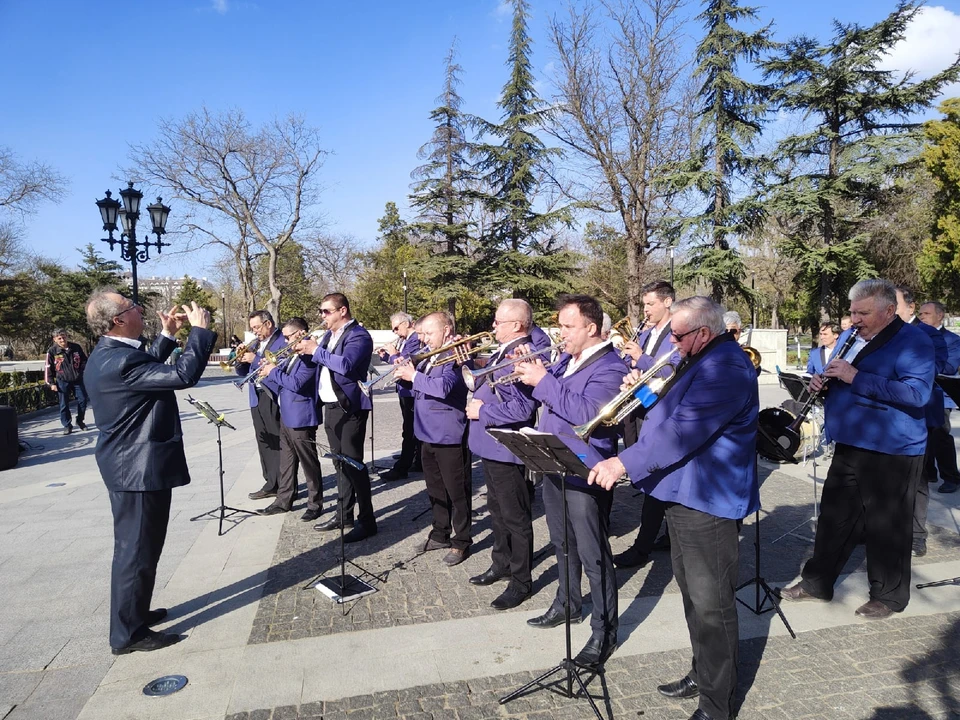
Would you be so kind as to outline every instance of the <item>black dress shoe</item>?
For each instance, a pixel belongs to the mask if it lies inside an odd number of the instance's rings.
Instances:
[[[301,516],[300,520],[304,522],[311,522],[317,520],[321,514],[321,510],[318,509],[314,510],[309,509]]]
[[[565,614],[563,609],[558,609],[552,606],[545,614],[527,620],[528,626],[544,629],[554,628],[564,624],[565,620]],[[571,611],[571,622],[575,624],[582,622],[582,611]]]
[[[884,619],[892,615],[894,611],[888,606],[878,600],[873,599],[859,607],[855,612],[855,616],[871,619]]]
[[[613,559],[614,565],[619,568],[627,568],[642,567],[649,562],[649,555],[641,551],[636,546],[632,546],[625,551],[614,556]]]
[[[491,607],[496,610],[506,610],[514,608],[518,606],[526,600],[532,594],[528,591],[524,592],[508,586],[505,591],[491,602]]]
[[[352,528],[354,524],[354,520],[348,517],[344,519],[343,525],[341,525],[339,517],[335,516],[329,520],[315,525],[314,529],[322,532],[339,530],[342,527],[346,528],[350,527]]]
[[[451,567],[459,564],[465,561],[469,556],[469,550],[467,549],[451,547],[447,553],[442,559],[442,560],[446,565]]]
[[[77,424],[78,429],[82,431],[86,431],[87,429],[87,425],[83,422],[79,420],[78,419]]]
[[[499,581],[510,577],[510,571],[498,571],[491,567],[487,570],[479,575],[469,578],[469,582],[474,585],[481,586],[489,586]]]
[[[414,464],[409,470],[409,472],[412,473],[418,474],[423,472],[422,466],[419,464]]]
[[[380,473],[379,478],[384,481],[395,481],[408,478],[407,472],[403,471],[396,471],[394,468]]]
[[[112,648],[112,655],[122,655],[134,652],[147,652],[161,649],[177,643],[183,639],[183,636],[152,631],[148,631],[147,635],[141,639],[123,648]]]
[[[655,540],[652,547],[652,550],[657,551],[663,551],[671,549],[671,544],[669,534],[664,534]]]
[[[688,720],[714,720],[713,717],[708,714],[702,710],[698,708],[690,717]]]
[[[267,507],[258,511],[258,514],[262,516],[269,516],[281,514],[288,512],[288,510],[278,505],[271,505]]]
[[[609,640],[602,638],[591,637],[583,648],[574,659],[575,664],[585,667],[601,667],[605,662],[612,655],[618,645],[615,640]]]
[[[781,599],[791,601],[806,601],[815,600],[828,603],[829,599],[818,597],[808,592],[800,583],[796,583],[795,585],[778,589],[777,593]]]
[[[344,543],[353,543],[361,541],[377,534],[377,530],[376,526],[369,527],[362,524],[356,524],[354,528],[345,534],[344,539]]]
[[[700,693],[698,686],[688,675],[677,681],[658,686],[658,691],[666,697],[673,699],[689,699],[698,697]]]
[[[166,608],[157,608],[148,612],[146,620],[146,625],[149,626],[157,624],[167,617],[168,611]]]
[[[248,494],[248,498],[254,500],[266,499],[269,498],[276,497],[277,493],[274,491],[257,490],[259,491],[253,492]]]

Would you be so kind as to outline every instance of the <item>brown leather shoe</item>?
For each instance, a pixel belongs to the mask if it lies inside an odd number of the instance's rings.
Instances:
[[[451,548],[447,554],[443,557],[442,561],[449,566],[454,566],[463,562],[469,556],[469,551],[458,548]]]
[[[882,602],[874,599],[869,601],[858,608],[855,612],[857,616],[869,619],[883,619],[892,615],[894,611]]]
[[[799,583],[789,587],[779,589],[778,594],[781,599],[791,601],[805,601],[814,600],[822,602],[829,602],[828,599],[818,597],[813,595],[804,589]]]

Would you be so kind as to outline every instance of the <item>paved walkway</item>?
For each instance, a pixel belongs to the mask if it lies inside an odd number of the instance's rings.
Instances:
[[[33,446],[16,468],[0,476],[0,719],[225,718],[391,717],[472,719],[488,717],[589,718],[588,704],[543,691],[501,706],[497,697],[557,663],[564,651],[563,630],[535,631],[524,620],[547,607],[555,589],[556,571],[538,498],[537,503],[535,597],[514,611],[496,614],[488,605],[500,588],[473,588],[465,580],[489,563],[489,526],[479,473],[475,485],[476,554],[461,566],[446,569],[437,554],[419,552],[428,523],[422,480],[373,485],[381,533],[348,551],[360,566],[388,575],[379,592],[357,602],[347,614],[306,583],[319,573],[335,571],[336,537],[317,533],[298,516],[248,517],[218,538],[216,522],[188,520],[218,504],[216,431],[181,401],[193,484],[175,492],[169,537],[159,569],[156,605],[171,608],[163,630],[187,634],[187,640],[161,652],[112,657],[107,644],[108,585],[112,538],[109,505],[93,459],[94,432],[63,437],[51,412],[22,423],[21,438]],[[775,614],[755,615],[742,607],[741,718],[829,717],[852,718],[949,717],[959,715],[960,590],[950,586],[916,591],[905,614],[874,624],[854,618],[853,610],[867,597],[862,552],[852,559],[833,603],[784,605],[798,639],[792,640]],[[656,683],[682,677],[690,657],[679,597],[666,554],[655,554],[653,563],[640,570],[620,573],[621,645],[602,678],[592,679],[590,689],[599,696],[605,683],[607,717],[686,718],[696,704],[667,702],[656,693]],[[791,581],[810,550],[811,466],[775,467],[763,464],[762,573],[773,586]],[[223,410],[238,429],[223,436],[229,505],[256,508],[245,495],[259,486],[259,468],[245,396],[213,371],[190,393]],[[930,553],[915,564],[914,582],[960,576],[958,496],[932,494]],[[387,465],[400,433],[396,399],[385,393],[375,403],[376,455]],[[615,552],[631,543],[641,498],[619,487],[613,523]],[[140,691],[148,681],[171,672],[188,676],[188,687],[168,698],[146,698]],[[742,532],[741,577],[754,576],[752,518]],[[584,643],[590,631],[584,623],[573,628],[574,652]],[[762,389],[764,406],[780,402],[774,389]],[[332,499],[332,477],[327,477],[325,497]],[[746,588],[742,599],[754,602],[753,588]]]

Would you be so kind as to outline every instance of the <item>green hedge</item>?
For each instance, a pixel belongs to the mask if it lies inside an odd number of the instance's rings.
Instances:
[[[8,405],[14,407],[18,414],[22,414],[58,404],[58,395],[43,382],[43,371],[28,371],[25,372],[0,373],[0,405]]]

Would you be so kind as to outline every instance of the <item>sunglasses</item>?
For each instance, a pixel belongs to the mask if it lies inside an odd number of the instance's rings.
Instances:
[[[326,316],[327,316],[334,313],[339,311],[339,310],[343,308],[327,309],[321,308],[320,311],[321,315]]]
[[[671,332],[672,337],[677,341],[682,341],[683,338],[700,330],[706,326],[700,326],[684,333],[679,334],[674,331]]]

